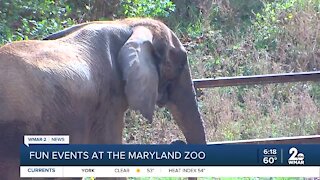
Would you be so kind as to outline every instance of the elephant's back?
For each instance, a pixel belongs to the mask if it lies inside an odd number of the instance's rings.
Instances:
[[[77,52],[78,47],[74,46],[76,45],[60,41],[48,41],[32,40],[27,41],[18,41],[4,45],[4,46],[0,47],[0,54],[2,57],[0,62],[6,60],[11,62],[9,63],[13,63],[13,61],[21,61],[24,63],[28,63],[36,66],[53,61],[57,64],[67,60],[72,60]]]

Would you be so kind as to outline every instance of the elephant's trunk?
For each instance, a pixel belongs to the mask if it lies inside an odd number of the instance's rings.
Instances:
[[[177,123],[179,127],[182,131],[185,137],[188,144],[205,144],[206,142],[204,129],[202,119],[198,108],[193,85],[190,73],[188,66],[186,66],[177,82],[173,83],[171,88],[169,97],[170,101],[167,105]]]

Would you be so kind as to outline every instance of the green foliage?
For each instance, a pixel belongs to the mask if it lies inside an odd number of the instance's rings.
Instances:
[[[256,18],[254,24],[254,28],[256,39],[256,47],[260,48],[275,49],[278,39],[277,38],[280,34],[286,32],[281,25],[286,24],[293,20],[294,13],[292,12],[298,7],[296,6],[302,7],[305,0],[277,0],[273,2],[266,3],[261,13],[257,13]]]
[[[230,0],[224,2],[226,3],[222,3],[219,5],[214,6],[211,11],[211,20],[212,26],[213,26],[217,29],[221,30],[224,33],[230,33],[231,31],[235,31],[236,29],[240,29],[240,32],[246,32],[248,27],[249,28],[252,24],[251,20],[255,17],[254,13],[256,13],[260,12],[263,7],[263,3],[259,0]]]
[[[127,17],[165,17],[169,16],[169,14],[175,10],[175,6],[174,3],[169,0],[122,0],[121,5],[121,12]]]
[[[190,6],[192,7],[189,7],[186,13],[188,18],[184,20],[181,20],[181,15],[179,15],[175,17],[170,17],[169,21],[170,21],[171,24],[173,24],[175,32],[179,35],[186,35],[192,38],[196,38],[202,35],[204,31],[204,22],[200,12],[199,11],[196,7]]]
[[[309,91],[310,95],[317,104],[318,105],[320,106],[320,85],[317,83],[313,83],[315,84],[312,84],[310,89]]]
[[[62,29],[67,26],[74,24],[74,20],[69,17],[74,14],[71,7],[72,3],[68,3],[68,1],[62,0],[34,0],[30,1],[18,0],[13,1],[7,0],[2,0],[0,3],[0,7],[2,7],[0,11],[0,17],[2,22],[0,25],[0,44],[18,40],[37,39],[41,38],[44,36]]]

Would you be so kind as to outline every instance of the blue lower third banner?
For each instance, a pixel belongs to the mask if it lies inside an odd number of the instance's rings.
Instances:
[[[48,145],[21,145],[21,156],[20,160],[21,166],[320,166],[320,144],[296,145],[237,145],[233,144],[215,145],[77,145],[71,144],[55,145],[52,144]]]

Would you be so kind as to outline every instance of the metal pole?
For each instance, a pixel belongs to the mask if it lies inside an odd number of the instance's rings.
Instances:
[[[311,72],[292,73],[274,74],[261,75],[249,76],[227,77],[218,78],[196,79],[193,80],[195,88],[211,88],[216,87],[237,86],[244,85],[265,84],[280,83],[297,82],[316,81],[320,81],[320,71],[315,71]]]

